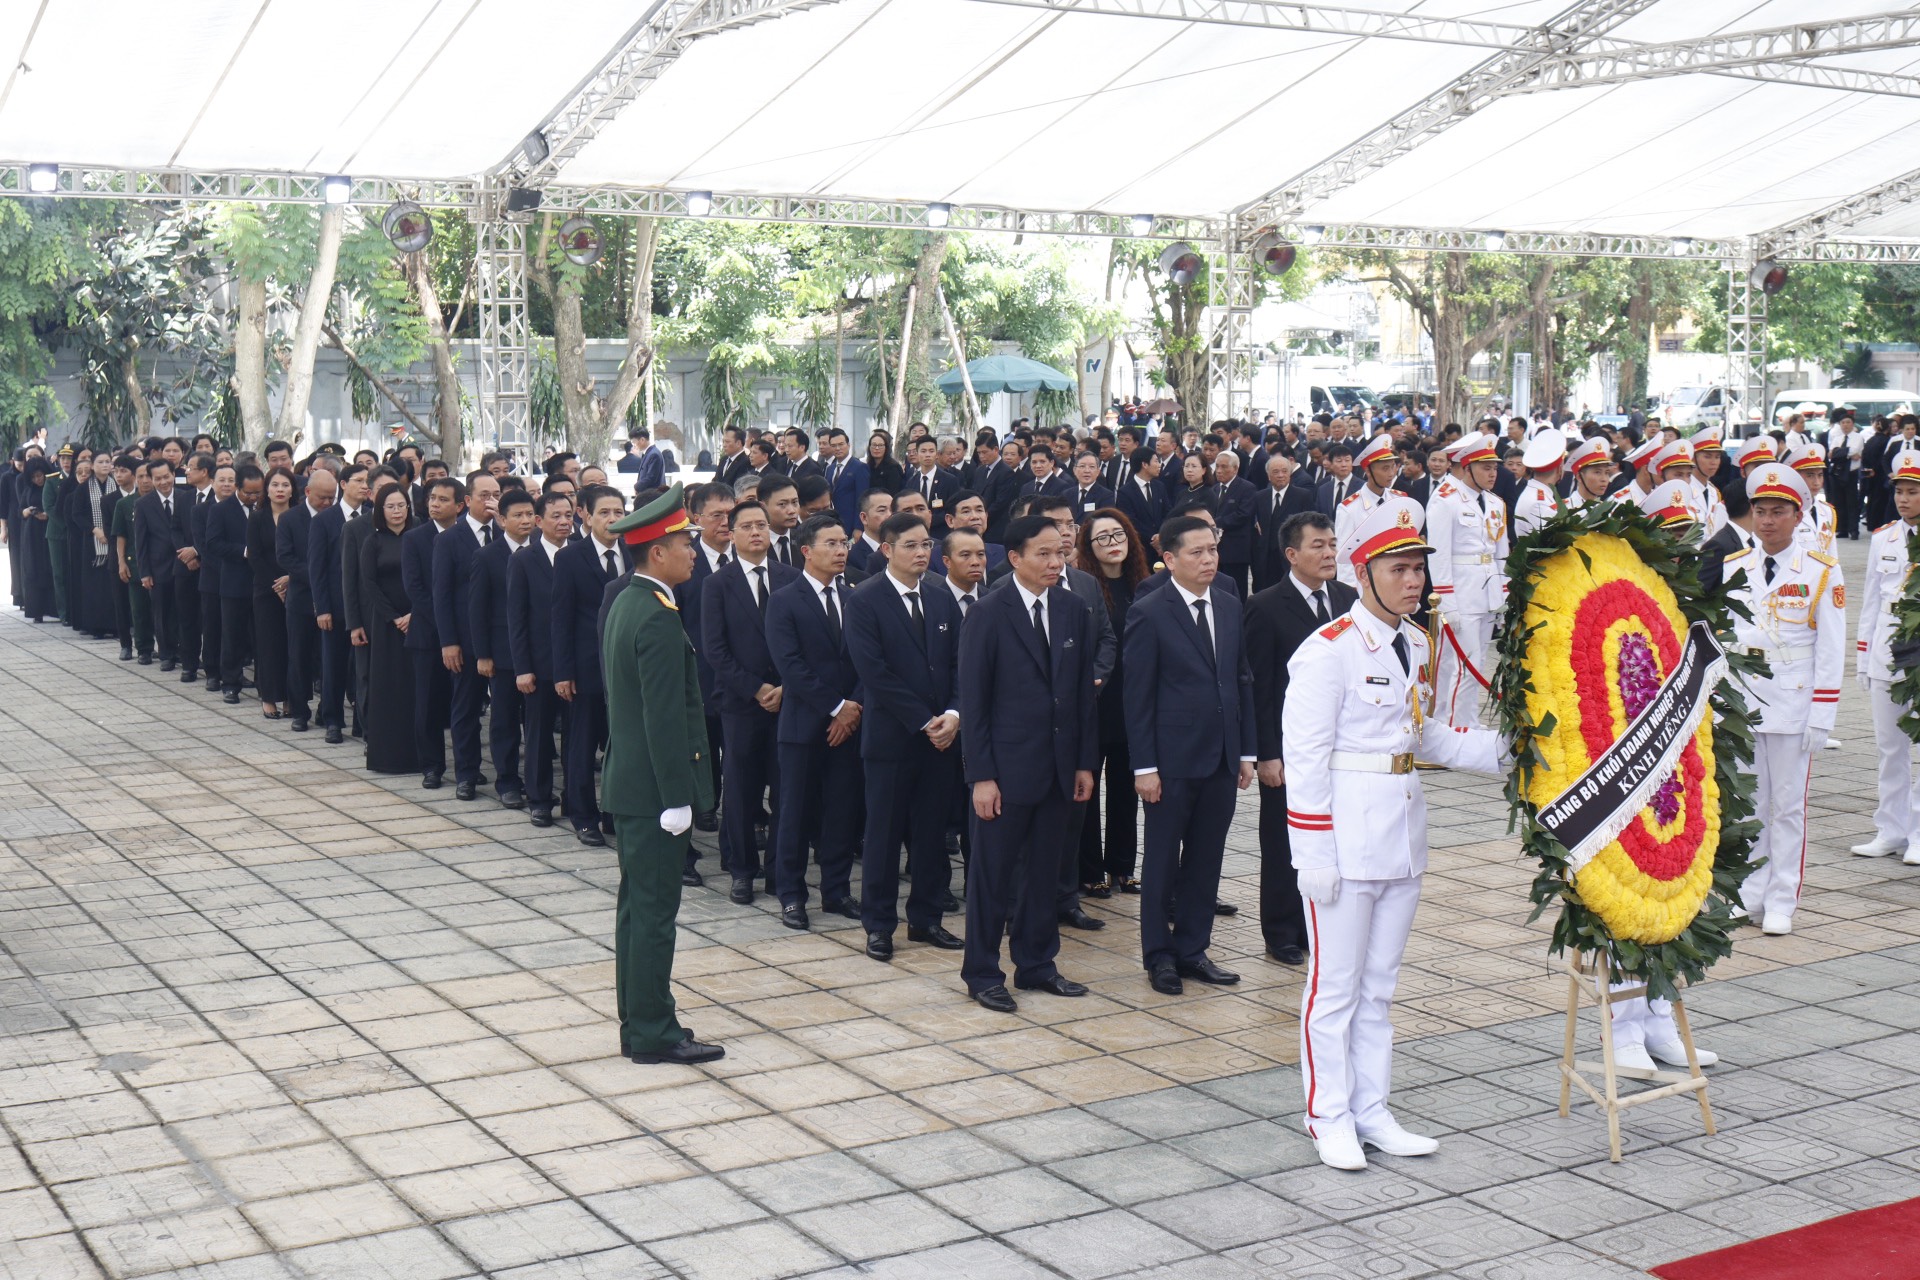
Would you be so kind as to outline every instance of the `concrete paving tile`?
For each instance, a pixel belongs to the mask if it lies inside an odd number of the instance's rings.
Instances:
[[[1561,1242],[1462,1268],[1458,1273],[1462,1280],[1640,1280],[1644,1273],[1570,1243]]]
[[[16,1240],[0,1237],[0,1275],[31,1280],[98,1280],[103,1275],[78,1235],[64,1233]]]
[[[1468,1195],[1466,1199],[1513,1221],[1561,1239],[1570,1239],[1645,1218],[1663,1211],[1660,1205],[1611,1187],[1593,1184],[1569,1172],[1557,1171],[1529,1179],[1486,1188]]]
[[[359,1234],[388,1231],[416,1225],[419,1219],[394,1193],[378,1183],[365,1182],[354,1185],[306,1192],[277,1199],[253,1201],[243,1206],[243,1211],[259,1231],[276,1249],[292,1249],[335,1241]]]
[[[975,1235],[977,1230],[913,1193],[904,1192],[879,1198],[800,1212],[789,1216],[791,1223],[841,1256],[856,1261],[932,1248]]]
[[[1868,1209],[1912,1198],[1920,1192],[1920,1172],[1905,1164],[1882,1160],[1867,1160],[1814,1174],[1789,1182],[1786,1186],[1840,1206],[1849,1211]]]
[[[1156,1144],[1052,1162],[1046,1166],[1050,1171],[1115,1204],[1130,1205],[1149,1199],[1218,1185],[1229,1180],[1225,1174],[1165,1146]]]
[[[1087,1110],[1067,1109],[976,1126],[974,1131],[979,1135],[1029,1161],[1041,1163],[1102,1152],[1135,1145],[1142,1141],[1138,1135]]]
[[[1122,1209],[1102,1213],[1009,1233],[1006,1242],[1075,1280],[1101,1280],[1124,1272],[1192,1257],[1199,1252],[1196,1246]]]
[[[1332,1169],[1317,1162],[1311,1165],[1254,1180],[1253,1185],[1328,1219],[1343,1222],[1438,1199],[1442,1192],[1384,1165],[1370,1169],[1366,1178],[1357,1178],[1347,1171]]]
[[[956,1130],[914,1137],[863,1147],[850,1153],[853,1158],[908,1188],[917,1189],[978,1177],[1018,1167],[1023,1163],[1020,1155],[986,1141],[976,1133]]]
[[[1249,1268],[1255,1276],[1286,1277],[1290,1280],[1347,1280],[1358,1275],[1374,1280],[1405,1280],[1432,1274],[1433,1268],[1423,1260],[1379,1244],[1346,1227],[1330,1227],[1293,1234],[1232,1251],[1225,1256]]]
[[[1134,1213],[1184,1237],[1214,1253],[1327,1225],[1327,1219],[1248,1184],[1231,1184],[1133,1205]]]
[[[769,1220],[665,1240],[650,1245],[648,1251],[687,1280],[773,1280],[818,1271],[837,1263],[838,1259],[790,1227]]]
[[[670,1274],[664,1266],[634,1245],[592,1253],[576,1255],[494,1273],[494,1280],[657,1280],[662,1280]]]
[[[583,1204],[631,1240],[641,1243],[714,1230],[766,1216],[766,1211],[715,1177],[696,1177],[587,1197]]]
[[[995,1241],[976,1239],[919,1252],[897,1255],[814,1273],[806,1280],[945,1280],[953,1276],[991,1277],[995,1280],[1056,1280],[1059,1274]]]
[[[479,1216],[441,1224],[440,1231],[462,1252],[490,1272],[551,1260],[561,1257],[616,1248],[624,1243],[620,1236],[576,1202],[557,1202]]]
[[[1108,1203],[1040,1169],[1024,1168],[932,1187],[923,1192],[926,1198],[985,1232],[1000,1235],[1016,1229],[1104,1210]]]
[[[1425,1203],[1355,1220],[1351,1224],[1353,1231],[1383,1246],[1412,1254],[1437,1268],[1452,1270],[1549,1243],[1548,1235],[1476,1205],[1455,1200],[1445,1204]]]
[[[774,1214],[780,1215],[885,1195],[899,1189],[893,1181],[847,1155],[836,1152],[787,1162],[738,1170],[722,1175],[722,1180]]]

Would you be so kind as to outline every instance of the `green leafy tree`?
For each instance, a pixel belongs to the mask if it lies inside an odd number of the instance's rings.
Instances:
[[[0,199],[0,441],[9,448],[59,409],[49,381],[53,365],[52,346],[67,327],[78,322],[81,315],[74,293],[74,287],[100,267],[90,233],[93,227],[108,222],[109,212],[101,201],[23,201]]]

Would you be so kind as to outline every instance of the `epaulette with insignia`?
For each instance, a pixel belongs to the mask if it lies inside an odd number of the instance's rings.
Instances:
[[[1351,505],[1358,501],[1361,496],[1361,492],[1356,492],[1343,499],[1341,506]]]
[[[1871,530],[1871,533],[1876,535],[1886,529],[1891,527],[1898,521],[1889,521],[1882,525]]]
[[[1723,559],[1723,564],[1731,562],[1745,556],[1750,553],[1751,547],[1743,547],[1738,550],[1728,554]]]
[[[1322,638],[1331,640],[1336,639],[1354,624],[1353,618],[1349,615],[1344,616],[1325,627],[1320,629],[1318,633]]]
[[[1806,554],[1812,559],[1830,568],[1836,567],[1838,563],[1836,559],[1828,554],[1815,550],[1808,550]]]
[[[674,600],[665,593],[655,589],[653,593],[656,599],[666,608],[678,612],[678,607]]]
[[[1452,486],[1450,480],[1443,480],[1441,484],[1435,492],[1436,496],[1449,497],[1455,496],[1458,491]]]

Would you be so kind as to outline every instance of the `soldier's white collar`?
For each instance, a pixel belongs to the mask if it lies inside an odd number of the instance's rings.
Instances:
[[[1390,627],[1379,619],[1365,606],[1364,601],[1356,601],[1347,616],[1354,620],[1363,642],[1370,652],[1376,652],[1383,647],[1391,645],[1394,636],[1410,625],[1403,620],[1398,627]]]

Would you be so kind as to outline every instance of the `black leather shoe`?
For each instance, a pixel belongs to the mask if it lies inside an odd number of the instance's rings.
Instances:
[[[909,941],[926,943],[943,950],[960,950],[964,948],[964,941],[939,924],[925,929],[909,928],[907,936]]]
[[[138,665],[152,665],[154,660],[152,654],[143,654],[138,657],[137,662]]]
[[[712,833],[718,830],[718,816],[716,811],[708,811],[695,813],[693,823],[694,829],[707,833]]]
[[[1307,959],[1307,952],[1303,948],[1296,946],[1286,946],[1277,948],[1267,948],[1267,955],[1272,959],[1280,963],[1292,966],[1304,965]]]
[[[850,897],[844,897],[834,902],[823,904],[822,910],[826,913],[840,916],[849,920],[857,921],[863,918],[859,903]]]
[[[1222,901],[1216,901],[1214,905],[1214,915],[1221,917],[1230,917],[1235,916],[1239,913],[1239,909],[1236,905]]]
[[[941,907],[943,914],[957,913],[960,909],[960,903],[950,891],[942,894],[942,902]]]
[[[293,732],[302,733],[308,731],[309,723],[306,718],[295,717],[292,721],[290,728]]]
[[[120,651],[119,660],[125,662],[132,661],[134,657],[133,652],[130,646],[123,646]]]
[[[425,789],[439,789],[443,784],[443,774],[437,771],[424,773],[421,786]]]
[[[190,684],[197,683],[199,679],[199,674],[197,669],[191,668],[187,668],[182,671],[180,678],[180,683],[185,684]]]
[[[972,994],[974,999],[980,1006],[992,1011],[1004,1013],[1015,1013],[1018,1007],[1015,1000],[1002,984]]]
[[[232,705],[237,705],[240,700],[239,693],[235,690],[229,690],[224,692],[222,700],[225,704]]]
[[[477,795],[477,787],[475,783],[470,781],[457,781],[455,788],[456,799],[463,801],[473,801]]]
[[[629,1052],[626,1056],[635,1064],[659,1064],[696,1065],[718,1060],[725,1057],[725,1050],[721,1046],[702,1043],[689,1038],[664,1051],[644,1053],[640,1052]]]
[[[868,932],[865,950],[867,957],[884,962],[890,962],[894,953],[893,941],[889,934],[877,932]]]
[[[527,803],[524,793],[516,788],[507,791],[499,796],[500,803],[505,807],[511,809],[520,809],[525,808]]]
[[[1077,905],[1072,910],[1060,913],[1058,917],[1059,923],[1087,931],[1096,931],[1106,928],[1106,922],[1090,915]]]
[[[219,678],[216,674],[208,677],[205,683],[206,690],[209,692],[221,692],[222,686]]]
[[[177,662],[173,659],[169,658],[161,660],[161,671],[164,673],[172,673],[177,667]]]
[[[748,878],[734,877],[729,896],[732,902],[742,905],[750,905],[754,900],[754,892],[752,880]]]
[[[682,887],[700,887],[704,885],[704,878],[698,870],[692,867],[683,868],[682,877]]]
[[[340,726],[327,726],[325,737],[326,744],[336,745],[344,742],[344,732]]]
[[[784,926],[796,930],[808,930],[810,922],[806,908],[802,905],[796,904],[783,907],[781,915],[781,921]]]
[[[576,837],[582,845],[590,847],[603,847],[607,846],[607,841],[597,827],[582,827],[574,829]]]
[[[550,828],[555,824],[551,808],[538,806],[533,806],[528,811],[531,825],[537,828]]]
[[[1042,991],[1061,997],[1081,997],[1087,995],[1088,987],[1057,974],[1047,979],[1031,983],[1015,983],[1020,989]]]
[[[1222,969],[1210,960],[1203,957],[1200,961],[1192,963],[1182,963],[1177,966],[1177,972],[1180,977],[1195,980],[1210,985],[1233,985],[1240,981],[1240,975]]]
[[[1110,885],[1104,881],[1097,884],[1083,884],[1081,891],[1082,896],[1102,900],[1110,899],[1113,891]]]
[[[949,831],[944,835],[943,845],[945,851],[949,856],[960,853],[960,837],[958,831]]]
[[[1150,984],[1155,991],[1167,995],[1182,995],[1184,990],[1183,984],[1174,964],[1162,961],[1150,971]]]

